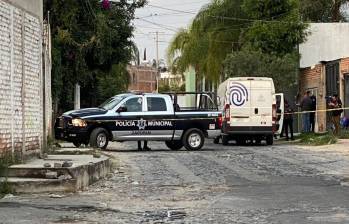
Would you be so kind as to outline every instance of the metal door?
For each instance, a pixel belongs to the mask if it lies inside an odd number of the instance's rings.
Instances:
[[[345,78],[345,82],[344,97],[344,106],[345,108],[349,107],[349,74],[345,74],[344,76]],[[349,117],[349,110],[345,110],[344,114],[348,119]]]

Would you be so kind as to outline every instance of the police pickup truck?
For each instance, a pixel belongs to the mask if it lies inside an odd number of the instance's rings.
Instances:
[[[188,150],[197,150],[201,149],[205,141],[205,137],[212,138],[219,136],[221,131],[222,117],[215,103],[215,99],[209,93],[191,93],[161,94],[145,94],[125,93],[113,97],[108,100],[97,108],[92,108],[70,111],[65,113],[60,117],[56,119],[55,126],[55,135],[56,139],[68,141],[73,143],[77,147],[83,144],[98,148],[105,149],[110,141],[138,141],[142,140],[155,141],[165,141],[167,147],[173,150],[180,150],[183,146]],[[188,102],[195,105],[191,107],[185,106],[181,107],[179,104]]]

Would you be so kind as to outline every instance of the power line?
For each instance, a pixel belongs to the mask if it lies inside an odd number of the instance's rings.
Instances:
[[[174,31],[172,32],[176,32],[180,29],[178,28],[177,28],[166,25],[154,22],[144,19],[139,19],[142,21],[158,26],[167,30]]]
[[[134,18],[136,19],[140,19],[152,17],[170,16],[174,16],[186,14],[188,13],[177,12],[173,12],[175,13],[161,13],[163,14],[151,13],[150,15],[146,15]],[[195,13],[194,11],[191,12]]]
[[[207,15],[208,17],[225,20],[245,21],[254,22],[262,22],[279,23],[283,23],[290,24],[290,22],[276,20],[272,20],[254,19],[242,18],[236,17],[218,16],[211,15]],[[161,9],[175,12],[179,12],[193,15],[197,15],[197,13],[181,10],[167,8],[165,7],[153,5],[149,4],[148,6]]]

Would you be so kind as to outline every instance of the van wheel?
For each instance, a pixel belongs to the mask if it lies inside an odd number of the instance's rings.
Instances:
[[[187,150],[197,150],[201,149],[204,143],[205,139],[203,132],[201,130],[194,128],[192,129],[190,129],[185,132],[182,138],[182,142],[184,146]]]
[[[273,135],[269,135],[266,137],[266,141],[267,145],[273,145]]]
[[[237,138],[236,143],[238,146],[242,146],[246,145],[246,140],[244,139],[238,139]]]
[[[166,146],[170,149],[173,150],[179,150],[183,147],[183,143],[179,140],[175,140],[173,141],[165,141]]]
[[[109,141],[108,138],[108,132],[103,128],[97,128],[93,130],[90,136],[90,143],[91,147],[103,149],[106,149]]]
[[[229,144],[229,137],[225,135],[223,135],[222,138],[222,143],[225,147],[226,146]]]

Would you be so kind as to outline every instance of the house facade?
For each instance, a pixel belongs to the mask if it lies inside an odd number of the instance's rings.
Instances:
[[[129,85],[128,90],[131,91],[137,91],[150,93],[158,91],[157,90],[157,89],[159,74],[157,69],[151,66],[141,65],[129,65],[127,68],[129,75]]]
[[[325,132],[331,123],[329,113],[325,111],[327,108],[327,101],[328,97],[338,94],[342,101],[344,107],[349,107],[349,41],[347,41],[349,34],[349,23],[316,23],[310,25],[309,30],[310,34],[306,42],[298,47],[301,55],[299,79],[299,99],[308,89],[316,96],[317,100],[316,127],[316,132]],[[349,116],[349,111],[345,110],[344,116]]]

